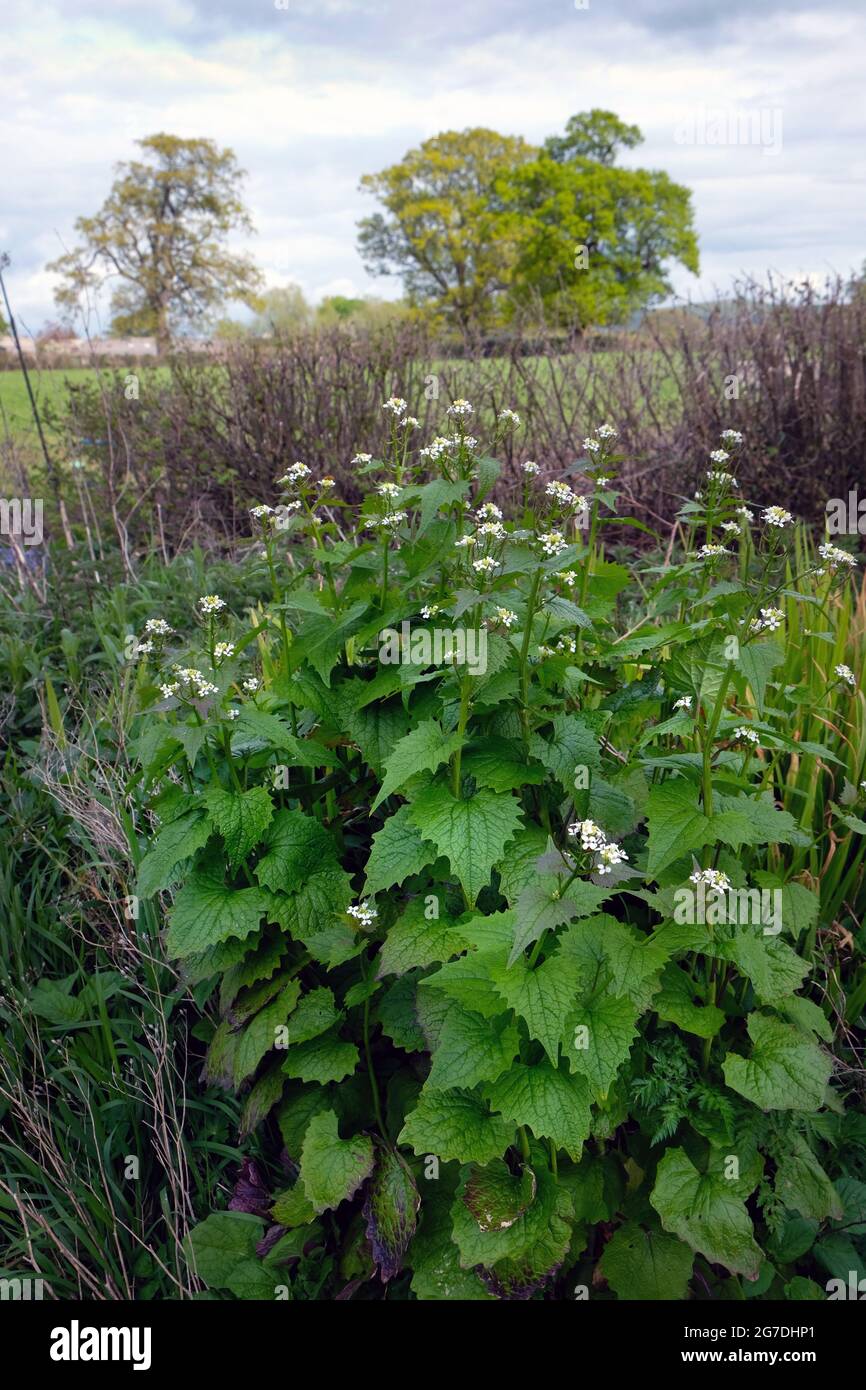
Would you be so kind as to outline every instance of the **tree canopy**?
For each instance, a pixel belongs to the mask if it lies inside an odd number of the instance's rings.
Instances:
[[[209,139],[156,134],[138,141],[144,158],[119,164],[108,196],[97,214],[76,220],[80,244],[47,267],[62,277],[54,299],[66,312],[76,308],[82,294],[97,290],[106,280],[114,280],[111,302],[113,332],[155,335],[164,349],[177,329],[206,322],[217,307],[230,299],[255,305],[261,284],[260,273],[248,258],[230,254],[225,245],[232,230],[252,231],[251,221],[238,191],[244,175],[231,149],[221,149]]]
[[[580,326],[622,322],[636,309],[657,301],[670,291],[669,264],[676,261],[697,273],[698,255],[689,191],[662,172],[616,166],[618,152],[639,145],[642,133],[610,112],[596,110],[571,117],[562,136],[551,136],[539,150],[521,139],[482,129],[440,134],[408,153],[400,163],[362,180],[362,187],[376,195],[387,210],[362,219],[359,238],[361,253],[372,274],[401,274],[410,304],[425,304],[461,328],[493,326],[533,306],[554,322]]]

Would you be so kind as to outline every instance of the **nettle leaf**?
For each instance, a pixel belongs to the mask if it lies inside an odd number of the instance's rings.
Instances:
[[[462,738],[456,734],[446,735],[440,724],[433,720],[427,720],[401,738],[387,757],[383,782],[378,794],[371,807],[372,812],[390,795],[404,787],[411,778],[424,771],[435,772],[462,745]]]
[[[212,823],[222,836],[231,867],[235,871],[254,847],[259,843],[273,815],[273,804],[267,791],[262,787],[254,787],[247,791],[227,791],[219,787],[212,787],[205,794],[203,799]]]
[[[437,1044],[433,1050],[431,1069],[425,1087],[435,1091],[456,1088],[471,1088],[481,1081],[493,1081],[510,1066],[519,1049],[519,1035],[516,1027],[506,1014],[491,1020],[453,1004],[445,1016]]]
[[[564,1052],[571,1071],[586,1076],[595,1099],[604,1100],[620,1067],[630,1054],[631,1046],[637,1034],[636,1022],[640,1009],[633,1000],[603,992],[598,992],[574,1009],[568,1032],[563,1036]]]
[[[541,1043],[554,1067],[558,1064],[560,1039],[564,1031],[566,1020],[575,1009],[582,972],[578,961],[560,954],[555,954],[532,969],[522,957],[509,968],[502,962],[497,965],[491,962],[490,973],[495,990],[526,1024],[530,1036]]]
[[[332,1081],[339,1082],[354,1072],[359,1060],[359,1053],[355,1044],[344,1040],[332,1029],[324,1033],[290,1048],[282,1069],[285,1075],[306,1082],[317,1082],[322,1086]]]
[[[538,785],[544,781],[545,769],[540,763],[527,763],[518,742],[493,735],[480,740],[473,741],[464,754],[462,762],[463,774],[473,776],[477,784],[497,792],[506,792],[520,789],[528,785]]]
[[[258,929],[262,919],[269,910],[271,899],[264,890],[255,887],[236,889],[225,885],[221,866],[204,866],[193,871],[188,882],[178,893],[171,914],[165,949],[174,958],[183,958],[203,951],[231,937],[245,938]]]
[[[578,917],[591,915],[610,895],[610,887],[598,887],[581,880],[576,880],[563,892],[556,877],[549,874],[536,877],[535,881],[523,889],[517,902],[515,915],[517,924],[509,958],[509,965],[513,964],[529,946],[539,939],[546,931],[553,930]]]
[[[467,1190],[474,1178],[474,1169],[464,1170],[452,1210],[454,1238],[463,1267],[481,1267],[480,1272],[491,1290],[501,1297],[526,1298],[544,1285],[560,1266],[570,1245],[572,1205],[568,1193],[558,1185],[542,1162],[534,1167],[537,1184],[534,1198],[512,1223],[503,1229],[483,1230],[476,1221],[466,1201]]]
[[[405,1160],[392,1148],[377,1141],[375,1148],[375,1167],[366,1194],[363,1211],[367,1234],[373,1257],[383,1283],[396,1276],[402,1268],[406,1252],[415,1231],[420,1197],[414,1178]]]
[[[331,990],[325,987],[321,987],[304,994],[293,1011],[287,1026],[287,1041],[289,1045],[305,1042],[319,1036],[340,1021],[342,1013],[336,1006],[334,996]]]
[[[211,827],[206,817],[196,811],[185,814],[163,826],[152,846],[144,856],[139,866],[137,880],[137,893],[142,898],[148,898],[172,884],[184,862],[194,856],[196,852],[206,844],[211,832]]]
[[[611,993],[631,998],[642,1010],[648,1007],[659,987],[660,972],[667,962],[671,949],[659,933],[649,936],[607,914],[600,914],[571,925],[559,938],[559,951],[575,958],[582,966],[586,977],[599,983],[606,979]]]
[[[533,735],[530,744],[531,755],[551,771],[565,791],[570,794],[574,787],[575,772],[578,767],[597,769],[600,764],[600,754],[597,734],[577,715],[565,714],[554,717],[551,738],[546,738],[538,734]]]
[[[753,1045],[750,1058],[728,1053],[723,1063],[725,1082],[732,1089],[764,1110],[816,1110],[822,1106],[826,1087],[833,1070],[831,1058],[793,1026],[763,1014],[755,1013],[750,1016],[747,1026]]]
[[[369,1137],[360,1134],[346,1141],[339,1138],[337,1115],[332,1109],[316,1115],[310,1120],[302,1146],[299,1180],[312,1207],[318,1213],[335,1208],[353,1196],[372,1171],[374,1163],[373,1143]]]
[[[598,1268],[620,1300],[677,1301],[685,1299],[694,1259],[693,1251],[676,1237],[656,1229],[647,1229],[631,1220],[618,1229],[605,1247]]]
[[[403,975],[410,969],[444,961],[468,949],[470,943],[448,914],[428,919],[426,899],[417,899],[410,904],[402,915],[390,929],[379,954],[378,979],[390,974]]]
[[[447,858],[465,893],[470,906],[474,905],[481,890],[489,883],[492,870],[503,856],[506,846],[520,825],[521,805],[512,795],[495,793],[483,787],[470,799],[457,799],[445,784],[432,783],[411,802],[410,817],[426,839],[432,841],[438,852]]]
[[[495,988],[491,966],[497,958],[486,951],[474,951],[448,963],[421,982],[419,997],[423,1002],[425,998],[446,996],[443,1007],[449,1007],[451,1000],[455,1000],[466,1009],[476,1012],[489,1019],[503,1013],[501,996]]]
[[[363,947],[363,942],[341,918],[352,899],[350,876],[335,863],[326,862],[325,866],[310,876],[299,890],[286,896],[274,896],[271,900],[271,915],[294,939],[302,942],[316,959],[333,967],[355,956]]]
[[[752,1224],[743,1201],[733,1193],[724,1178],[715,1173],[701,1174],[682,1148],[668,1150],[659,1162],[655,1185],[649,1200],[660,1216],[664,1229],[674,1235],[713,1264],[721,1264],[733,1274],[741,1274],[751,1281],[757,1279],[763,1256],[753,1237]]]
[[[809,965],[788,946],[777,938],[745,930],[738,931],[728,939],[716,940],[712,952],[721,959],[732,961],[753,984],[758,1000],[764,1004],[781,1004],[798,990],[809,971]]]
[[[660,1019],[672,1022],[682,1030],[702,1038],[712,1038],[718,1033],[724,1022],[724,1013],[714,1005],[703,1005],[695,1002],[696,988],[686,971],[673,962],[665,967],[661,977],[661,989],[653,996],[652,1007],[658,1014]]]
[[[555,1068],[545,1060],[530,1066],[520,1062],[483,1089],[493,1109],[499,1112],[515,1126],[527,1126],[537,1139],[548,1138],[559,1148],[564,1149],[576,1162],[580,1157],[583,1144],[589,1136],[591,1127],[590,1095],[588,1083],[583,1076],[569,1074],[567,1070]]]
[[[444,1162],[455,1160],[461,1163],[485,1163],[502,1154],[514,1139],[515,1126],[498,1115],[492,1115],[486,1101],[466,1090],[434,1091],[425,1087],[420,1094],[417,1106],[407,1116],[403,1129],[398,1137],[398,1143],[409,1145],[416,1155],[435,1154]]]
[[[372,838],[371,850],[366,867],[366,882],[363,896],[367,897],[402,883],[435,861],[436,855],[435,847],[424,839],[419,829],[409,818],[409,806],[404,804],[392,815]]]
[[[264,852],[255,868],[255,875],[259,883],[275,892],[291,893],[300,888],[324,864],[335,861],[336,853],[333,839],[318,821],[298,810],[278,810],[264,837]]]
[[[501,891],[511,905],[515,904],[524,888],[533,882],[537,876],[536,862],[546,851],[548,844],[547,832],[534,825],[529,825],[518,830],[509,845],[506,859],[499,867]]]

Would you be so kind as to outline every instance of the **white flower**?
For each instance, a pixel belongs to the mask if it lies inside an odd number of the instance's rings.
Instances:
[[[854,567],[857,563],[856,558],[841,548],[829,543],[818,546],[819,554],[833,574],[840,566]]]
[[[153,642],[147,639],[146,641],[139,643],[136,648],[136,655],[146,655],[152,652],[154,648]]]
[[[382,408],[391,413],[396,417],[403,415],[407,409],[407,403],[403,398],[393,397],[384,402]]]
[[[836,676],[849,685],[853,687],[856,685],[856,679],[854,673],[851,668],[844,664],[837,664],[834,669]]]
[[[595,481],[597,487],[602,488],[607,487],[612,482],[612,478],[607,476],[598,476]]]
[[[720,438],[724,444],[734,446],[742,444],[744,437],[742,433],[736,430],[728,428],[722,431]]]
[[[256,677],[249,677],[243,681],[242,688],[248,692],[253,693],[259,689],[261,682]]]
[[[476,539],[475,535],[471,533],[468,533],[455,541],[455,548],[467,548],[476,544]]]
[[[779,506],[770,506],[765,508],[762,514],[762,519],[765,524],[775,528],[782,529],[793,524],[794,519],[792,514],[785,509]]]
[[[497,621],[508,629],[514,626],[518,620],[518,615],[514,612],[504,607],[498,607],[495,611],[495,616]]]
[[[602,424],[595,432],[598,438],[603,440],[614,439],[617,435],[617,430],[612,426],[608,424]]]
[[[491,521],[479,525],[477,529],[477,535],[482,536],[489,536],[495,539],[500,540],[504,539],[506,535],[505,529],[501,522]]]
[[[520,423],[520,418],[518,413],[508,407],[500,411],[498,418],[502,423],[517,427]]]
[[[540,472],[538,463],[531,461],[527,461],[522,464],[522,471],[528,476],[535,476]]]
[[[682,709],[691,712],[693,704],[693,697],[689,695],[682,696],[674,704],[673,709]]]
[[[398,510],[380,518],[378,522],[379,526],[386,529],[395,530],[406,520],[407,514],[405,510]]]
[[[711,462],[715,464],[721,465],[728,461],[730,457],[729,453],[723,449],[718,449],[711,452],[709,456]],[[722,476],[727,479],[732,475],[724,474]]]
[[[538,655],[542,658],[547,658],[555,655],[553,649],[541,643],[538,648]]]
[[[436,436],[429,446],[420,450],[420,456],[435,461],[452,446],[450,440],[441,436]]]
[[[178,691],[178,682],[161,684],[159,688],[164,698],[170,698]]]
[[[197,693],[200,698],[204,698],[218,693],[218,688],[216,684],[203,680],[197,684]]]
[[[403,422],[404,427],[408,429],[415,429],[420,427],[420,422],[418,418],[413,416],[407,416]]]
[[[301,462],[295,462],[287,471],[283,477],[277,480],[279,484],[295,485],[305,480],[311,474],[311,469],[305,464]]]
[[[597,439],[590,437],[584,439],[583,444],[584,448],[591,454],[600,452],[602,445]]]
[[[392,482],[383,482],[378,485],[377,490],[382,497],[393,498],[399,495],[402,489],[396,484]]]
[[[732,552],[719,544],[703,544],[698,551],[698,558],[703,559],[711,559],[723,555],[730,555]]]
[[[739,485],[734,477],[728,472],[718,469],[708,470],[706,475],[709,480],[723,486],[729,486],[738,487]]]
[[[690,881],[696,884],[702,883],[720,892],[730,890],[731,884],[728,875],[721,871],[710,868],[695,871],[690,876]]]
[[[436,604],[424,605],[420,610],[422,618],[429,619],[437,615],[440,610],[440,605]]]
[[[729,535],[738,536],[742,534],[741,527],[738,522],[729,521],[722,524],[721,529],[724,532]]]
[[[179,677],[182,683],[187,685],[200,682],[204,679],[201,671],[196,668],[183,668],[176,666],[173,668]]]
[[[545,494],[561,504],[567,504],[574,499],[574,493],[569,485],[560,481],[552,481],[546,484],[545,489]]]
[[[752,619],[750,625],[750,632],[757,633],[765,630],[772,632],[778,630],[784,620],[785,615],[782,609],[769,607],[761,609],[761,617]]]
[[[474,408],[467,400],[458,397],[447,410],[448,416],[461,417],[465,417],[474,413]]]
[[[496,571],[499,567],[498,562],[491,556],[485,556],[473,561],[472,564],[476,572],[480,574],[490,574]]]
[[[320,481],[319,485],[322,490],[330,490],[336,487],[336,480],[330,475],[324,475]]]
[[[628,854],[619,846],[614,843],[608,843],[602,847],[598,854],[595,864],[595,871],[602,876],[610,873],[613,867],[628,860]]]
[[[559,554],[567,548],[567,541],[561,532],[557,531],[553,531],[538,535],[538,540],[544,553],[549,556],[554,556]]]
[[[273,513],[274,509],[270,506],[266,504],[258,504],[250,509],[250,515],[257,520],[261,520]]]
[[[582,850],[597,852],[604,848],[607,843],[607,838],[605,834],[597,824],[588,819],[583,821],[572,823],[568,828],[568,834],[574,838],[580,838]]]
[[[169,635],[173,630],[171,626],[162,618],[151,618],[146,621],[145,626],[146,633],[161,636]]]
[[[301,504],[300,500],[295,499],[281,505],[281,510],[285,512],[294,512],[300,510],[302,504]]]
[[[235,653],[235,644],[228,642],[220,642],[215,645],[214,650],[214,655],[216,659],[222,659],[230,657]]]
[[[733,738],[738,741],[743,742],[748,742],[759,747],[760,739],[758,733],[747,726],[740,726],[733,730]]]
[[[226,710],[226,717],[230,720],[234,720],[238,718],[240,713],[239,709],[233,707]]]
[[[200,597],[198,601],[198,606],[202,613],[207,615],[216,613],[226,607],[225,602],[217,595],[213,594]]]
[[[575,655],[577,648],[575,639],[572,637],[565,636],[558,639],[555,650],[557,653],[568,652]]]
[[[482,521],[493,519],[498,520],[502,520],[502,513],[498,506],[492,502],[486,502],[477,509],[475,514],[478,519]]]
[[[555,577],[567,586],[572,587],[577,583],[578,577],[575,571],[558,572]]]
[[[365,453],[357,453],[351,460],[351,465],[359,466],[369,463],[372,459],[372,455]]]
[[[365,927],[369,926],[374,922],[378,915],[376,909],[370,905],[368,901],[363,901],[360,903],[350,905],[347,909],[347,913],[358,921],[361,926]]]
[[[742,517],[746,522],[750,523],[754,521],[754,514],[747,506],[739,506],[736,510],[738,515]]]

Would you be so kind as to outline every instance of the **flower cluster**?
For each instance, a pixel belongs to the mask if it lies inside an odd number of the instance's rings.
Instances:
[[[747,742],[755,746],[759,746],[760,740],[758,733],[747,726],[739,726],[733,730],[733,738],[740,742]]]
[[[287,486],[296,486],[304,482],[311,475],[311,469],[305,464],[301,462],[296,462],[287,470],[286,474],[278,480],[278,483]]]
[[[765,508],[762,514],[762,519],[765,524],[773,528],[782,529],[793,525],[794,519],[793,515],[788,511],[780,506],[775,505]]]
[[[721,871],[711,868],[697,870],[690,875],[690,881],[695,884],[703,884],[719,892],[724,892],[730,889],[731,883],[728,875]]]
[[[773,632],[778,630],[785,618],[783,610],[771,607],[761,608],[761,616],[752,619],[749,625],[749,631],[755,634],[765,631]]]
[[[201,596],[198,601],[198,606],[201,613],[207,616],[213,615],[219,612],[226,607],[225,601],[216,594]]]
[[[514,612],[504,607],[497,607],[494,614],[496,622],[502,625],[508,629],[512,628],[518,621],[518,615]]]
[[[837,664],[834,669],[836,677],[852,687],[856,686],[856,678],[851,668],[844,664]]]
[[[354,918],[358,922],[360,926],[365,928],[371,926],[378,916],[376,909],[365,900],[357,904],[350,905],[347,909],[347,913]]]
[[[628,861],[628,854],[615,842],[609,841],[604,831],[593,820],[585,820],[568,825],[568,835],[580,839],[582,850],[596,854],[596,858],[593,867],[595,872],[602,876],[610,873],[615,866]]]
[[[818,546],[818,552],[831,575],[841,569],[854,567],[857,563],[856,558],[840,548],[830,543],[826,543]]]
[[[562,533],[554,530],[546,533],[540,534],[538,540],[544,554],[548,556],[555,556],[561,553],[567,548],[568,543]]]

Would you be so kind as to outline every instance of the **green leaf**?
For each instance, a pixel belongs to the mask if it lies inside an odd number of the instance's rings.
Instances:
[[[757,712],[763,716],[767,685],[773,670],[785,661],[785,653],[776,642],[769,640],[760,642],[752,642],[741,645],[737,662],[738,667],[745,677],[754,696]]]
[[[245,938],[258,929],[262,918],[269,911],[270,897],[264,890],[256,888],[233,889],[224,883],[221,868],[209,866],[193,871],[189,880],[176,897],[170,919],[166,948],[171,957],[182,958],[205,950],[231,937]]]
[[[474,1178],[474,1169],[465,1170],[452,1211],[455,1241],[464,1267],[481,1266],[486,1272],[486,1283],[501,1297],[528,1297],[530,1292],[542,1288],[564,1259],[571,1239],[571,1200],[566,1190],[561,1188],[543,1164],[533,1165],[537,1183],[535,1198],[506,1229],[484,1230],[479,1226],[467,1204],[466,1197]]]
[[[302,1182],[297,1181],[293,1186],[275,1197],[272,1213],[275,1222],[289,1229],[308,1224],[315,1217],[315,1211],[307,1196]]]
[[[533,735],[530,744],[530,754],[552,772],[568,795],[574,788],[575,772],[578,767],[597,769],[600,764],[600,755],[597,735],[577,714],[561,714],[554,718],[551,738],[547,739],[538,734]]]
[[[264,837],[264,852],[254,870],[259,883],[275,892],[291,893],[301,888],[308,879],[325,864],[335,861],[336,853],[333,839],[318,821],[298,810],[281,810],[276,813]]]
[[[792,1135],[784,1152],[776,1155],[775,1193],[789,1210],[798,1212],[801,1217],[822,1221],[829,1217],[838,1220],[843,1216],[843,1204],[833,1184],[802,1136]]]
[[[546,852],[548,841],[547,833],[538,826],[530,825],[519,830],[509,845],[507,857],[499,868],[501,891],[511,905],[515,904],[524,888],[533,882],[537,875],[536,861]]]
[[[620,1067],[630,1054],[632,1043],[637,1034],[636,1021],[640,1007],[631,999],[599,991],[576,1007],[569,1025],[572,1035],[563,1037],[564,1051],[571,1070],[587,1078],[594,1098],[600,1101],[604,1100]]]
[[[239,1088],[245,1079],[252,1074],[265,1054],[275,1046],[277,1028],[285,1025],[290,1014],[294,1008],[300,993],[300,982],[293,978],[281,991],[277,998],[256,1013],[241,1034],[233,1054],[233,1068],[235,1089]]]
[[[730,1186],[717,1174],[700,1174],[682,1148],[668,1150],[659,1162],[655,1184],[650,1200],[661,1219],[664,1228],[714,1264],[721,1264],[733,1274],[741,1274],[751,1280],[757,1279],[763,1256],[753,1237],[752,1224],[743,1201],[730,1191]]]
[[[331,1030],[314,1038],[291,1047],[283,1067],[284,1075],[306,1082],[314,1081],[324,1085],[331,1081],[340,1081],[355,1071],[359,1058],[359,1053],[355,1044],[341,1039],[335,1031]]]
[[[378,979],[390,974],[402,975],[413,968],[446,961],[451,957],[467,950],[470,944],[460,929],[448,915],[432,918],[426,916],[426,899],[416,899],[389,930],[380,952],[377,974]]]
[[[493,1109],[501,1113],[516,1126],[527,1126],[537,1139],[547,1138],[577,1161],[591,1128],[590,1096],[588,1084],[584,1076],[570,1075],[565,1069],[556,1069],[545,1060],[530,1066],[519,1062],[493,1083],[483,1088]]]
[[[332,991],[324,986],[306,993],[295,1008],[287,1025],[287,1040],[290,1045],[302,1043],[317,1037],[337,1023],[342,1017],[341,1012],[337,1009]]]
[[[424,1183],[419,1229],[408,1251],[408,1263],[413,1271],[411,1289],[420,1301],[491,1301],[475,1271],[467,1271],[460,1266],[457,1248],[453,1242],[451,1210],[454,1196],[453,1188],[444,1172],[438,1180]]]
[[[573,924],[560,938],[560,951],[573,956],[582,964],[587,979],[606,980],[611,993],[631,998],[642,1010],[648,1007],[658,987],[659,972],[668,960],[669,950],[657,934],[649,936],[607,914],[599,915]]]
[[[373,812],[390,795],[404,787],[408,781],[422,771],[435,772],[462,745],[462,738],[455,734],[446,735],[439,724],[431,719],[423,722],[400,739],[387,758],[385,775],[379,792],[371,808]]]
[[[375,1168],[367,1190],[364,1206],[367,1238],[382,1282],[386,1283],[401,1271],[405,1254],[415,1230],[420,1197],[412,1173],[404,1159],[391,1146],[376,1142]]]
[[[738,931],[729,938],[716,941],[712,952],[721,959],[734,962],[739,970],[752,982],[758,999],[763,1004],[779,1005],[799,989],[809,969],[808,964],[788,946],[778,938],[755,933],[747,930]]]
[[[474,777],[477,784],[497,792],[505,792],[542,783],[545,776],[544,768],[539,764],[527,763],[517,742],[504,738],[491,736],[473,742],[464,754],[462,762],[462,774]]]
[[[360,1135],[344,1141],[339,1138],[337,1115],[332,1109],[314,1116],[308,1125],[302,1148],[299,1180],[312,1207],[318,1213],[335,1208],[353,1196],[372,1171],[374,1160],[373,1144],[370,1138]]]
[[[290,1084],[286,1088],[285,1097],[277,1113],[277,1120],[284,1145],[289,1156],[298,1163],[300,1159],[303,1140],[310,1120],[316,1115],[329,1107],[329,1092],[318,1085],[307,1085],[303,1086],[298,1083]]]
[[[149,898],[157,892],[170,886],[174,880],[181,865],[205,845],[212,831],[207,819],[198,812],[191,812],[163,826],[151,847],[142,859],[138,869],[137,892],[141,898]]]
[[[446,785],[433,783],[422,791],[411,804],[410,816],[425,838],[433,842],[438,852],[446,857],[463,888],[470,906],[474,905],[481,890],[489,883],[492,870],[503,856],[507,844],[520,825],[521,805],[514,797],[482,788],[470,799],[456,799]]]
[[[482,1081],[493,1081],[510,1066],[519,1049],[519,1035],[516,1027],[506,1015],[491,1020],[453,1004],[446,1014],[438,1042],[433,1052],[431,1068],[425,1089],[444,1090],[455,1088],[470,1088]]]
[[[491,1113],[487,1104],[476,1095],[462,1091],[433,1091],[425,1089],[421,1092],[417,1107],[408,1114],[402,1131],[398,1137],[398,1143],[410,1145],[416,1155],[436,1154],[443,1162],[455,1160],[461,1163],[484,1163],[501,1155],[514,1139],[514,1125]]]
[[[298,891],[271,899],[271,915],[294,939],[302,941],[316,959],[335,966],[357,953],[363,943],[341,918],[352,899],[351,882],[348,874],[335,863],[326,861],[324,867],[312,874]]]
[[[371,850],[366,867],[366,881],[363,896],[367,897],[399,884],[434,862],[436,855],[434,846],[424,840],[416,825],[409,818],[409,806],[404,804],[392,815],[372,838]]]
[[[512,1226],[534,1201],[537,1190],[537,1178],[531,1167],[525,1164],[516,1175],[502,1159],[495,1159],[487,1165],[472,1165],[464,1180],[463,1201],[481,1231],[505,1230]]]
[[[647,808],[649,839],[647,873],[649,877],[656,877],[670,864],[692,851],[700,849],[713,838],[708,819],[698,807],[698,793],[696,785],[681,779],[672,779],[650,787]]]
[[[536,877],[535,881],[523,889],[517,902],[515,914],[517,923],[509,957],[509,965],[515,962],[530,944],[538,940],[547,930],[553,930],[575,918],[592,914],[611,893],[611,887],[599,887],[578,879],[562,893],[556,876],[545,874]]]
[[[496,991],[526,1024],[530,1036],[541,1043],[554,1067],[558,1064],[560,1040],[564,1031],[566,1021],[576,1007],[578,986],[582,976],[578,961],[556,953],[532,969],[522,957],[509,967],[502,963],[497,966],[491,964],[491,975]]]
[[[189,1232],[184,1242],[184,1250],[189,1264],[207,1285],[214,1288],[226,1288],[234,1270],[243,1262],[255,1256],[256,1246],[263,1234],[264,1224],[260,1218],[241,1212],[226,1211],[212,1213]]]
[[[724,1022],[724,1013],[714,1005],[697,1004],[694,999],[697,990],[687,972],[674,963],[669,963],[662,974],[660,991],[653,996],[652,1005],[660,1019],[671,1022],[684,1031],[702,1038],[711,1038],[718,1033]]]
[[[267,791],[262,787],[255,787],[245,792],[227,791],[219,787],[212,787],[205,793],[204,800],[211,821],[223,838],[231,869],[236,870],[254,847],[259,843],[273,815],[273,804]]]
[[[629,1221],[619,1228],[605,1247],[598,1269],[619,1299],[646,1301],[680,1301],[685,1299],[694,1259],[692,1250],[675,1237],[660,1230],[643,1228],[636,1221]]]
[[[764,1110],[816,1110],[822,1106],[826,1087],[832,1072],[832,1060],[817,1045],[807,1040],[797,1028],[757,1012],[748,1019],[748,1031],[753,1044],[752,1053],[748,1059],[729,1052],[723,1063],[725,1082],[732,1089]]]

